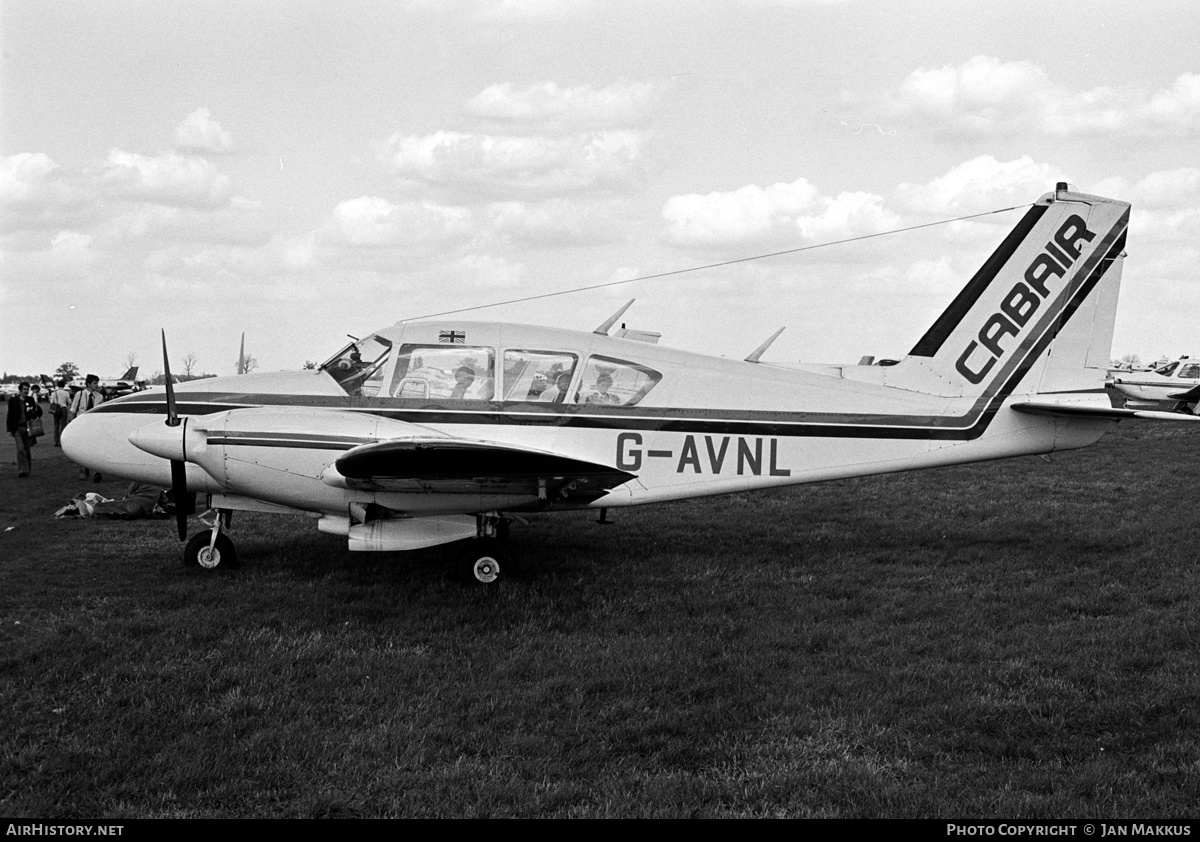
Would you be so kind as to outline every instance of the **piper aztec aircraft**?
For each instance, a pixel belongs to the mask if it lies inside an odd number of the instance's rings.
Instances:
[[[1157,367],[1151,371],[1111,371],[1112,387],[1124,397],[1126,408],[1161,408],[1200,414],[1200,360],[1184,356],[1177,360]]]
[[[1130,207],[1124,202],[1077,193],[1062,184],[1036,202],[909,353],[894,365],[788,366],[759,361],[770,340],[741,362],[660,347],[655,333],[609,333],[624,309],[591,333],[521,325],[456,321],[398,323],[346,346],[316,370],[208,379],[107,402],[77,419],[66,429],[62,444],[70,458],[97,471],[204,495],[213,516],[186,546],[184,562],[214,569],[234,563],[236,553],[227,532],[233,510],[312,516],[319,531],[347,537],[350,550],[399,551],[467,540],[458,568],[469,582],[492,584],[509,568],[502,540],[515,513],[585,508],[608,508],[1048,452],[1090,445],[1122,417],[1199,420],[1193,416],[1113,408],[1104,391]],[[185,536],[187,511],[180,505],[180,538]]]

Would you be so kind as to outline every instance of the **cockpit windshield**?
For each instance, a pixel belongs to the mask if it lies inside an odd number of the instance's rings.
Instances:
[[[364,339],[353,341],[320,366],[320,370],[328,372],[349,395],[374,397],[382,387],[383,374],[392,346],[390,341],[378,335],[372,335]]]

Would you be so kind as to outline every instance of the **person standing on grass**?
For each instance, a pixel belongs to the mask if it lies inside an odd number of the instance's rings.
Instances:
[[[17,456],[18,478],[27,478],[31,472],[31,452],[28,425],[29,418],[40,416],[41,411],[37,404],[32,404],[36,413],[31,416],[28,406],[30,401],[30,384],[22,381],[19,385],[19,392],[8,401],[6,424],[7,431],[14,438]]]
[[[104,396],[99,389],[99,377],[94,374],[87,374],[85,381],[85,388],[76,394],[70,405],[68,422],[84,412],[88,411],[104,402]],[[102,475],[98,471],[92,477],[90,469],[81,466],[79,478],[86,481],[91,475],[94,482],[98,483],[102,481]]]
[[[66,425],[71,402],[71,396],[66,379],[59,379],[56,384],[57,388],[50,394],[50,409],[54,423],[54,447],[61,447],[61,434]]]

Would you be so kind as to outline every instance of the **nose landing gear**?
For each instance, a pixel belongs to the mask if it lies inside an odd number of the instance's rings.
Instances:
[[[197,533],[187,543],[184,550],[183,561],[185,566],[198,566],[207,570],[226,570],[237,566],[237,554],[234,544],[222,527],[227,531],[231,523],[232,512],[228,510],[211,510],[200,517],[201,521],[211,527],[210,531]]]

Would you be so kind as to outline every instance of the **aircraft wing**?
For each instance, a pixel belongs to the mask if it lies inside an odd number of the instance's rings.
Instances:
[[[420,491],[444,493],[500,493],[518,495],[535,495],[543,499],[554,496],[599,497],[611,489],[635,478],[634,474],[606,465],[521,446],[460,438],[412,437],[360,445],[348,451],[336,461],[335,467],[350,487],[394,491]]]
[[[1172,393],[1168,397],[1174,400],[1186,402],[1200,401],[1200,385],[1182,392]]]
[[[1024,401],[1010,405],[1013,410],[1033,414],[1074,418],[1082,418],[1086,417],[1119,420],[1133,418],[1152,420],[1181,421],[1200,421],[1200,416],[1191,415],[1175,412],[1114,408],[1048,401]]]

